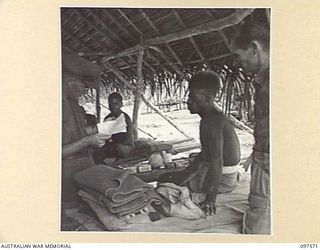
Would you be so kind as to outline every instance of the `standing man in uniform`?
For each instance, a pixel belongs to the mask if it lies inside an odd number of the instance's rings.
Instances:
[[[253,150],[251,170],[251,177],[249,201],[249,208],[244,217],[244,222],[243,233],[250,234],[271,234],[270,209],[270,180],[269,157],[269,46],[270,42],[269,29],[261,24],[253,23],[248,23],[240,26],[231,43],[231,47],[235,60],[245,73],[250,73],[255,74],[254,82],[255,86],[255,119],[256,123],[254,131],[255,144]]]

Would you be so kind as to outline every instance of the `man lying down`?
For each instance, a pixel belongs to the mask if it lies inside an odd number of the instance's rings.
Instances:
[[[209,71],[202,71],[193,75],[189,83],[189,97],[187,102],[188,108],[192,114],[199,114],[201,118],[200,125],[200,140],[202,149],[188,168],[181,172],[165,175],[161,177],[160,182],[172,182],[181,186],[187,186],[193,193],[192,195],[193,199],[200,203],[205,214],[210,216],[216,212],[215,202],[217,194],[231,192],[236,188],[238,176],[237,165],[240,160],[240,146],[238,137],[230,121],[220,112],[215,108],[214,102],[220,83],[220,78],[215,72]]]

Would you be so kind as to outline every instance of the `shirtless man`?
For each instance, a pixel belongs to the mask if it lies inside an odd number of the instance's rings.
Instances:
[[[215,202],[218,193],[231,192],[236,187],[238,174],[236,165],[240,162],[240,146],[238,138],[232,125],[220,112],[216,110],[214,102],[219,87],[220,79],[218,75],[214,72],[206,71],[201,71],[193,75],[189,83],[189,89],[188,108],[192,114],[199,114],[201,118],[200,125],[200,140],[202,149],[195,159],[187,169],[178,173],[176,177],[171,176],[173,182],[180,185],[188,186],[192,192],[204,194],[202,207],[206,215],[211,215],[216,212]]]

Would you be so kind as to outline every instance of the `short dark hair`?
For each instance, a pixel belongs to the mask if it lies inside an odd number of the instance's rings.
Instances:
[[[234,36],[232,40],[232,42],[236,47],[244,49],[247,49],[251,42],[255,40],[256,40],[262,43],[263,47],[263,49],[269,51],[270,37],[270,35],[269,28],[265,25],[261,23],[253,22],[246,22],[239,27]]]
[[[199,71],[192,76],[189,82],[189,89],[200,89],[209,90],[207,91],[211,94],[217,94],[215,93],[219,90],[220,84],[220,79],[219,75],[216,72],[212,71]]]
[[[111,99],[115,99],[120,101],[121,103],[123,99],[122,97],[119,93],[115,92],[113,93],[111,93],[108,98],[109,102]]]

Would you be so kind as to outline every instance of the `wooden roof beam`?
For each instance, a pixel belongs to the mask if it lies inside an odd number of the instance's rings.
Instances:
[[[137,26],[126,16],[124,12],[119,9],[118,10],[118,11],[125,19],[138,33],[141,39],[143,36],[143,34]],[[150,53],[148,54],[150,57],[150,58],[160,65],[163,71],[171,72],[169,70],[164,67],[163,66],[157,58],[155,57]],[[138,53],[138,52],[140,49],[141,45],[139,43],[129,31],[128,30],[128,34],[129,34],[136,40],[138,44],[136,45],[134,49],[134,53]]]
[[[146,46],[165,43],[190,37],[214,31],[217,31],[225,28],[230,27],[239,23],[246,17],[252,13],[255,9],[239,9],[229,16],[220,19],[195,26],[196,27],[189,28],[180,32],[171,33],[166,35],[154,38],[147,39],[145,42]],[[104,57],[104,61],[108,61],[114,58],[125,55],[131,53],[136,50],[137,50],[139,45],[137,45],[119,52],[114,55]]]
[[[94,17],[95,21],[103,26],[108,32],[109,33],[117,38],[117,40],[121,42],[123,46],[125,43],[121,37],[110,29],[108,26],[106,26],[104,22],[92,11],[88,9],[88,12]],[[132,56],[128,55],[128,56],[131,60],[136,61]],[[149,67],[153,73],[154,72],[156,71],[150,66]],[[111,41],[119,48],[120,48],[118,44]],[[130,65],[125,60],[121,60],[123,61],[128,65]],[[137,71],[134,68],[132,69],[135,71]],[[150,64],[146,64],[147,66]],[[97,28],[96,28],[97,30],[99,29]]]
[[[124,27],[123,26],[119,21],[114,18],[108,11],[107,11],[103,13],[114,22],[126,33],[134,40],[137,42],[138,42],[134,36]],[[143,60],[143,62],[146,66],[150,68],[153,73],[156,73],[156,70],[147,62],[145,61],[147,60]]]
[[[227,54],[223,54],[216,56],[211,57],[206,59],[207,62],[227,57],[232,56],[232,53],[225,53]],[[196,60],[194,60],[185,62],[186,65],[191,64],[199,63],[203,63],[204,61],[200,59]],[[128,66],[123,66],[125,67],[121,67],[120,70],[123,70],[128,68]],[[172,63],[170,63],[170,64],[179,64],[176,62]],[[169,63],[163,63],[165,65],[169,64]],[[107,73],[112,71],[110,70],[108,70]],[[155,66],[157,66],[157,64],[152,64]],[[135,67],[138,65],[132,65]]]
[[[152,48],[158,52],[163,58],[167,63],[169,65],[175,70],[177,74],[181,76],[183,79],[185,75],[184,74],[174,63],[172,63],[165,53],[160,49],[162,48],[153,46],[150,48]]]
[[[209,69],[210,69],[210,67],[208,63],[207,63],[203,54],[200,50],[200,49],[196,43],[194,38],[193,37],[189,37],[190,42],[191,42],[200,58],[205,62]],[[173,12],[180,25],[181,26],[185,29],[186,29],[186,25],[185,24],[179,15],[176,10],[173,10]]]
[[[74,11],[89,24],[91,28],[93,28],[96,32],[101,34],[103,37],[108,38],[108,34],[106,34],[98,29],[85,15],[77,10]],[[104,25],[104,23],[93,13],[89,10],[87,11],[93,16],[94,16],[96,22],[101,24]],[[124,62],[126,64],[135,72],[136,70],[132,67],[124,60],[120,58],[120,60]],[[103,48],[105,45],[101,43],[101,41],[97,39],[97,40]],[[113,44],[117,46],[119,45],[111,40],[113,39],[110,39]],[[135,60],[130,57],[131,56],[127,56],[133,60]],[[108,47],[107,49],[109,49]]]
[[[92,51],[92,48],[84,43],[82,42],[84,41],[82,41],[71,32],[66,29],[65,29],[62,31],[66,33],[64,34],[66,34],[70,37],[77,42],[77,44],[81,45],[81,46],[86,48],[91,51]]]
[[[229,43],[229,42],[226,36],[222,30],[218,30],[218,32],[220,36],[223,40],[225,44],[229,51],[231,51],[231,49]],[[213,12],[211,12],[208,10],[206,10],[207,15],[213,20],[217,20],[216,19],[212,13]]]
[[[226,17],[219,19],[215,20],[189,28],[179,32],[171,33],[167,35],[161,37],[157,37],[152,39],[147,40],[148,44],[156,44],[174,41],[206,33],[210,32],[215,31],[221,30],[239,23],[240,22],[254,11],[253,7],[252,9],[239,9],[237,10],[232,14]]]
[[[108,37],[110,35],[116,38],[121,44],[121,46],[126,46],[125,42],[121,39],[119,35],[113,31],[98,17],[94,12],[89,9],[87,10],[90,15],[94,18],[96,23],[101,25],[106,31],[107,29],[108,34],[105,35]],[[120,47],[118,43],[112,42],[118,47]]]
[[[137,28],[135,24],[133,24],[133,23],[125,14],[121,9],[118,9],[118,11],[125,20],[138,32],[140,37],[143,37],[143,33]]]
[[[146,19],[149,24],[153,29],[155,31],[159,34],[157,35],[161,35],[161,33],[157,27],[155,26],[153,22],[146,13],[142,10],[140,10],[140,12],[145,19]],[[177,55],[172,48],[168,43],[165,43],[166,46],[171,53],[180,65],[183,67],[183,64],[179,57]]]

